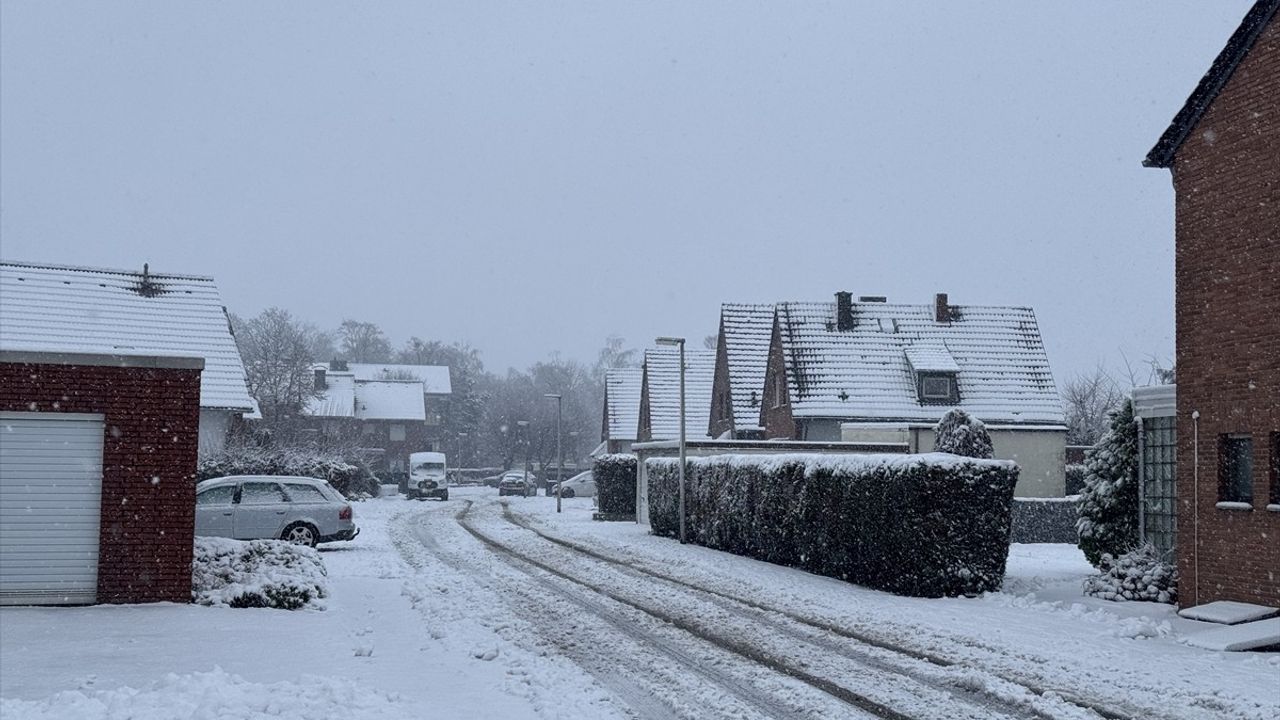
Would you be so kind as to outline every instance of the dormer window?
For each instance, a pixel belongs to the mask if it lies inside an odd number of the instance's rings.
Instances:
[[[918,400],[923,404],[955,404],[959,402],[959,394],[957,384],[958,365],[944,345],[940,344],[923,343],[908,347],[905,351],[910,370],[914,374]]]
[[[958,401],[956,390],[955,378],[953,374],[933,373],[921,373],[919,380],[919,393],[921,401],[927,403],[953,403]]]

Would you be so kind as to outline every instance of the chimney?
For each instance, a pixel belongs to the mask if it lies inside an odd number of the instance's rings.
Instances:
[[[839,331],[848,331],[853,329],[854,325],[852,302],[852,294],[846,291],[836,292],[836,329]]]
[[[324,390],[327,388],[326,377],[326,369],[322,367],[318,367],[314,369],[314,389],[318,391]]]
[[[950,307],[948,304],[948,295],[945,293],[939,293],[935,295],[935,321],[941,323],[948,323],[952,320]]]

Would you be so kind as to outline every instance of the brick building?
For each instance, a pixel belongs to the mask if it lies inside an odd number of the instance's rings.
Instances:
[[[200,429],[203,358],[19,350],[8,343],[0,352],[0,537],[0,604],[56,604],[190,602],[194,529],[194,482]]]
[[[1144,161],[1145,166],[1170,169],[1175,192],[1176,312],[1177,555],[1184,603],[1192,605],[1227,599],[1280,606],[1280,231],[1280,0],[1258,0]]]

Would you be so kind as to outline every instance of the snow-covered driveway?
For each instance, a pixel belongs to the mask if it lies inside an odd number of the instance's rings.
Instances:
[[[323,613],[168,606],[0,609],[0,716],[9,717],[137,718],[290,716],[311,718],[420,717],[582,718],[845,717],[974,718],[1004,717],[1269,718],[1280,716],[1280,660],[1273,654],[1214,654],[1183,646],[1177,637],[1196,628],[1163,606],[1107,604],[1079,597],[1079,577],[1088,570],[1073,547],[1013,546],[1005,592],[976,599],[907,599],[650,535],[634,524],[591,522],[590,500],[573,499],[558,516],[551,497],[498,499],[491,488],[457,489],[449,503],[381,499],[356,506],[363,533],[355,543],[335,545],[324,553],[334,595]]]

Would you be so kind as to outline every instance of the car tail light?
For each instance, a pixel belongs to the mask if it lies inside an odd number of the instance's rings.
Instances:
[[[351,520],[353,513],[351,505],[346,505],[340,510],[339,515],[339,520]]]

